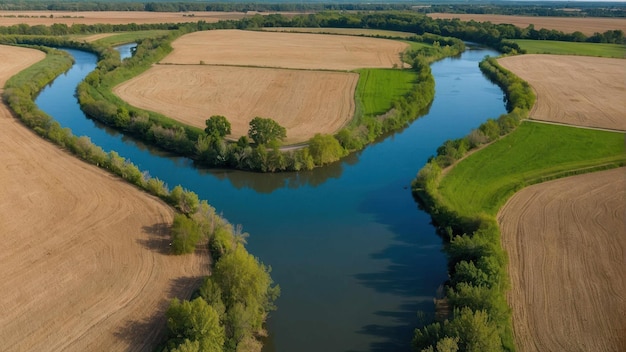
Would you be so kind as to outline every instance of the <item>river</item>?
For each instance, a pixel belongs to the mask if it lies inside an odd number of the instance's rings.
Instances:
[[[180,184],[205,199],[233,224],[242,224],[244,231],[250,233],[247,249],[272,269],[272,277],[281,286],[282,294],[268,322],[269,335],[264,352],[325,352],[408,351],[413,329],[420,323],[416,312],[423,311],[426,318],[433,314],[433,298],[439,286],[447,279],[445,255],[441,252],[442,240],[436,235],[428,214],[419,209],[411,194],[410,184],[416,173],[444,141],[465,136],[488,118],[495,118],[506,112],[501,90],[481,74],[477,63],[486,55],[498,55],[492,50],[472,49],[455,58],[445,59],[431,65],[436,82],[436,95],[428,113],[403,130],[388,136],[362,151],[324,168],[298,173],[266,174],[197,168],[191,160],[158,151],[84,117],[74,95],[75,86],[95,67],[96,57],[92,54],[74,50],[68,50],[76,59],[75,65],[42,91],[36,100],[39,107],[77,135],[85,135],[106,151],[114,150],[153,176],[162,179],[171,187]]]

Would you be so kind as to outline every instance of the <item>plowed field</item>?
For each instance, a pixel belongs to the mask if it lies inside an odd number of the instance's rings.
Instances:
[[[337,131],[351,119],[354,112],[354,95],[358,74],[326,71],[312,71],[215,66],[176,66],[163,65],[154,67],[145,73],[115,88],[113,92],[132,105],[164,114],[187,124],[204,128],[206,119],[213,115],[225,115],[231,123],[232,131],[231,137],[235,139],[247,134],[250,120],[257,116],[273,119],[287,129],[287,143],[306,141],[316,133],[331,133]]]
[[[168,227],[172,220],[172,210],[159,200],[139,191],[125,182],[73,157],[37,136],[14,119],[4,105],[0,105],[0,240],[0,340],[5,351],[153,351],[166,322],[163,315],[170,298],[188,296],[200,277],[207,274],[207,255],[169,256]],[[4,86],[6,78],[42,58],[43,54],[35,50],[0,46],[0,86]]]
[[[532,23],[537,30],[544,28],[550,30],[554,29],[566,33],[572,33],[578,30],[588,36],[592,35],[596,32],[603,33],[608,30],[613,30],[620,29],[626,32],[626,19],[622,18],[615,18],[565,17],[542,17],[497,15],[481,14],[462,14],[440,13],[434,13],[427,15],[433,18],[443,18],[447,19],[458,18],[464,21],[474,20],[478,22],[489,22],[497,24],[512,24],[521,28],[526,28]]]
[[[626,277],[623,272],[626,265],[626,168],[612,170],[571,177],[528,187],[515,194],[500,211],[498,219],[502,230],[503,245],[509,256],[509,269],[512,285],[509,298],[513,311],[513,322],[517,344],[521,352],[561,351],[626,351]]]
[[[350,36],[313,34],[230,30],[199,31],[185,35],[173,42],[174,51],[160,62],[170,64],[199,64],[201,61],[206,64],[255,66],[304,69],[350,70],[360,68],[369,68],[402,66],[400,55],[409,45],[405,43],[391,40]]]
[[[574,56],[544,55],[521,55],[498,59],[499,63],[530,84],[537,94],[537,101],[529,116],[534,119],[581,126],[622,130],[626,130],[626,116],[625,112],[626,88],[624,81],[626,74],[626,60],[620,59]]]
[[[358,75],[354,73],[330,71],[369,67],[392,67],[399,62],[400,54],[408,45],[397,41],[347,36],[291,33],[258,32],[234,30],[215,30],[188,34],[176,40],[172,45],[175,50],[162,61],[143,74],[116,87],[114,92],[132,105],[164,114],[187,124],[204,128],[206,119],[213,115],[224,115],[232,124],[232,139],[247,134],[250,120],[255,117],[272,118],[287,129],[286,144],[306,141],[317,133],[329,134],[337,131],[353,117],[355,107],[354,96]],[[231,65],[255,66],[247,67]]]

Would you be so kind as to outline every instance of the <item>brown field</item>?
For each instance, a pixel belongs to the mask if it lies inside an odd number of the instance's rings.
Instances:
[[[579,18],[563,17],[542,17],[520,16],[495,15],[481,14],[461,14],[439,13],[433,13],[427,15],[433,18],[440,18],[447,19],[458,18],[464,21],[474,20],[478,22],[490,22],[496,24],[512,24],[518,27],[525,28],[532,24],[534,25],[535,29],[540,29],[557,30],[566,33],[572,33],[578,30],[588,36],[592,35],[597,32],[602,33],[608,30],[621,30],[626,32],[626,19],[622,18],[593,18],[583,17]]]
[[[626,351],[626,276],[624,272],[626,263],[626,168],[612,170],[566,178],[528,187],[515,194],[500,211],[498,219],[502,230],[503,245],[509,256],[509,270],[512,287],[508,297],[513,311],[513,322],[516,340],[519,350],[523,352],[562,351]]]
[[[626,60],[620,59],[574,56],[542,55],[521,55],[498,59],[499,63],[530,84],[536,92],[537,100],[530,114],[532,119],[589,127],[626,130],[626,118],[624,101],[626,101],[626,88],[623,81],[626,76]]]
[[[160,63],[175,64],[199,64],[202,60],[205,64],[255,66],[303,69],[351,70],[366,67],[370,68],[402,66],[400,55],[407,48],[408,44],[392,40],[361,37],[315,34],[229,30],[195,32],[183,36],[172,43],[173,51]]]
[[[0,11],[0,26],[7,26],[20,24],[37,25],[44,25],[48,26],[57,23],[70,25],[75,24],[125,24],[134,23],[141,24],[164,23],[178,23],[197,22],[201,20],[212,23],[222,20],[239,19],[255,13],[227,12],[190,12],[186,13],[178,12],[151,12],[129,11],[83,11],[77,12],[55,11]]]
[[[187,124],[204,128],[206,119],[213,115],[222,115],[227,117],[232,127],[232,139],[247,135],[250,120],[257,116],[273,119],[287,129],[287,143],[294,143],[306,141],[316,133],[333,133],[345,125],[354,115],[354,94],[359,74],[352,73],[325,71],[313,71],[239,67],[190,65],[158,65],[141,75],[122,84],[114,89],[115,94],[134,106],[158,112]]]
[[[247,134],[250,120],[257,116],[274,119],[287,129],[286,144],[306,141],[317,133],[333,133],[343,127],[353,116],[355,107],[354,96],[358,74],[327,70],[347,70],[364,67],[391,67],[400,63],[400,54],[408,44],[389,40],[331,35],[222,30],[191,33],[180,38],[173,43],[174,51],[147,72],[115,88],[114,92],[132,105],[164,114],[187,124],[204,128],[206,119],[213,115],[224,115],[232,125],[232,139]],[[247,65],[256,67],[240,67],[231,65]]]
[[[167,226],[171,224],[173,212],[167,205],[93,166],[83,163],[35,135],[14,119],[4,105],[0,105],[0,191],[2,197],[0,204],[0,311],[0,339],[3,351],[153,351],[164,330],[164,311],[171,297],[187,297],[201,276],[208,274],[208,255],[170,256]],[[4,86],[6,78],[43,57],[41,52],[28,49],[2,46],[0,50],[0,86]]]

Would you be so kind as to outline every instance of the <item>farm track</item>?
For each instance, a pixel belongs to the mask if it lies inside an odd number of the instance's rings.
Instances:
[[[138,190],[124,181],[77,159],[39,137],[18,122],[4,105],[0,105],[0,191],[2,198],[0,206],[0,268],[0,312],[0,339],[4,351],[128,351],[152,351],[159,342],[165,326],[164,312],[170,298],[187,297],[203,276],[208,274],[208,255],[204,253],[178,257],[169,255],[169,229],[173,214],[171,208],[159,200]],[[30,49],[0,46],[0,86],[4,86],[6,79],[20,70],[43,58],[43,53]]]

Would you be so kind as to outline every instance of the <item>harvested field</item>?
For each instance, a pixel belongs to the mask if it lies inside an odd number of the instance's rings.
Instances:
[[[361,37],[315,34],[229,30],[195,32],[183,36],[171,43],[174,51],[160,62],[166,64],[195,64],[232,65],[306,69],[349,70],[360,68],[389,68],[402,65],[400,55],[407,48],[408,44],[392,40]]]
[[[529,116],[534,119],[580,126],[621,130],[626,130],[626,117],[625,113],[626,89],[624,85],[624,78],[626,74],[626,60],[620,59],[573,56],[547,55],[521,55],[498,59],[499,63],[530,84],[536,92],[537,100]]]
[[[237,20],[253,14],[249,14],[238,12],[152,12],[130,11],[80,11],[76,12],[62,11],[0,11],[0,26],[7,26],[20,24],[37,25],[44,25],[48,26],[56,23],[65,24],[69,26],[73,24],[125,24],[134,23],[141,24],[164,23],[182,23],[204,21],[211,23],[217,22],[221,20]]]
[[[626,18],[599,18],[581,17],[577,18],[573,17],[546,17],[516,16],[500,15],[478,14],[462,14],[440,13],[433,13],[427,15],[433,18],[438,18],[447,19],[458,18],[463,21],[468,21],[473,20],[479,22],[490,22],[496,24],[512,24],[521,28],[526,28],[532,23],[537,30],[544,28],[550,30],[557,30],[566,33],[572,33],[578,30],[588,36],[592,35],[597,32],[602,33],[608,30],[615,30],[619,29],[626,32]]]
[[[173,217],[172,209],[157,199],[139,191],[127,183],[73,157],[37,136],[12,117],[6,106],[0,105],[0,193],[2,197],[0,204],[0,272],[0,339],[3,349],[10,351],[153,351],[165,326],[164,312],[170,299],[174,297],[188,297],[200,278],[208,273],[208,258],[206,254],[170,257],[168,229]],[[6,78],[43,57],[42,53],[34,50],[2,46],[0,50],[0,86],[4,85]]]
[[[352,118],[354,111],[354,94],[358,77],[356,73],[275,69],[216,66],[188,65],[157,65],[141,75],[122,84],[113,90],[116,94],[132,105],[161,113],[187,124],[204,128],[206,119],[213,115],[224,115],[232,125],[232,139],[247,135],[250,120],[257,116],[273,119],[287,129],[287,143],[294,143],[308,140],[316,133],[333,133],[342,127]]]
[[[508,297],[513,311],[513,322],[516,340],[519,350],[524,352],[547,351],[626,351],[626,277],[623,272],[626,262],[626,168],[612,170],[566,178],[528,187],[514,195],[500,211],[498,219],[502,231],[503,245],[509,256],[509,271],[512,287]]]

